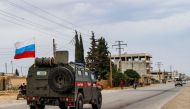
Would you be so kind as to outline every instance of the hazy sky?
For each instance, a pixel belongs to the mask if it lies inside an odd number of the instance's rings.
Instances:
[[[190,0],[0,0],[0,71],[5,72],[5,63],[8,63],[8,72],[11,72],[11,59],[14,64],[14,69],[17,68],[20,70],[22,65],[24,74],[26,74],[27,68],[33,63],[33,59],[14,60],[14,44],[18,41],[30,40],[35,36],[37,49],[37,57],[48,56],[52,56],[52,39],[55,38],[59,50],[70,50],[70,61],[73,61],[74,51],[74,47],[71,42],[74,36],[74,30],[76,29],[80,31],[83,35],[84,40],[85,52],[89,51],[89,40],[91,31],[94,31],[97,38],[101,36],[105,37],[108,42],[112,54],[116,54],[118,52],[110,45],[115,44],[115,40],[121,40],[128,44],[128,45],[123,52],[132,53],[150,53],[153,57],[153,62],[152,66],[156,69],[156,62],[162,62],[163,64],[162,69],[169,70],[169,66],[172,65],[174,69],[182,73],[190,74],[190,59],[187,57],[190,56],[190,36],[189,38],[190,30]]]

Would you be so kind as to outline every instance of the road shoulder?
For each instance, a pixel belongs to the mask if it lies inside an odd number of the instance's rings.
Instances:
[[[190,85],[189,85],[185,86],[185,88],[179,93],[181,94],[179,94],[163,106],[161,109],[189,109],[190,105]]]

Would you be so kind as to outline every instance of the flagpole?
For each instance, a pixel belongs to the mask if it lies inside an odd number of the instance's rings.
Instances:
[[[33,37],[35,48],[35,53],[34,62],[35,64],[36,52],[36,39],[37,38]]]

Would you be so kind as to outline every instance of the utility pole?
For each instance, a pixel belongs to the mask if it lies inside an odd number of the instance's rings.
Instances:
[[[161,65],[163,65],[161,62],[157,62],[156,66],[157,65],[159,72],[158,70],[157,76],[158,74],[159,82],[161,78],[160,77],[161,69]]]
[[[11,61],[12,71],[12,75],[14,71],[13,70],[13,61]]]
[[[109,77],[109,81],[110,85],[109,83],[111,89],[113,85],[112,79],[113,81],[112,72],[112,64],[111,57],[111,53],[109,53],[110,55],[109,59],[110,57],[110,70]]]
[[[115,46],[119,47],[115,49],[119,51],[119,69],[121,72],[121,50],[123,50],[125,49],[121,47],[124,46],[122,45],[127,46],[127,44],[123,44],[123,41],[117,41],[114,43],[118,43],[116,44],[111,46],[113,47]]]
[[[9,73],[7,71],[7,63],[5,63],[5,73]]]
[[[56,56],[56,46],[55,39],[53,39],[53,53],[54,59]]]
[[[21,65],[21,73],[23,77],[23,72],[22,67]]]
[[[172,69],[172,65],[170,65],[170,67],[171,79],[173,79],[174,75]]]

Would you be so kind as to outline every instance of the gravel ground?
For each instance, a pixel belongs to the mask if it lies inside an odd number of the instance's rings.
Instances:
[[[180,94],[173,99],[162,107],[162,109],[190,109],[190,85],[186,85],[188,86],[183,86],[185,87]]]

